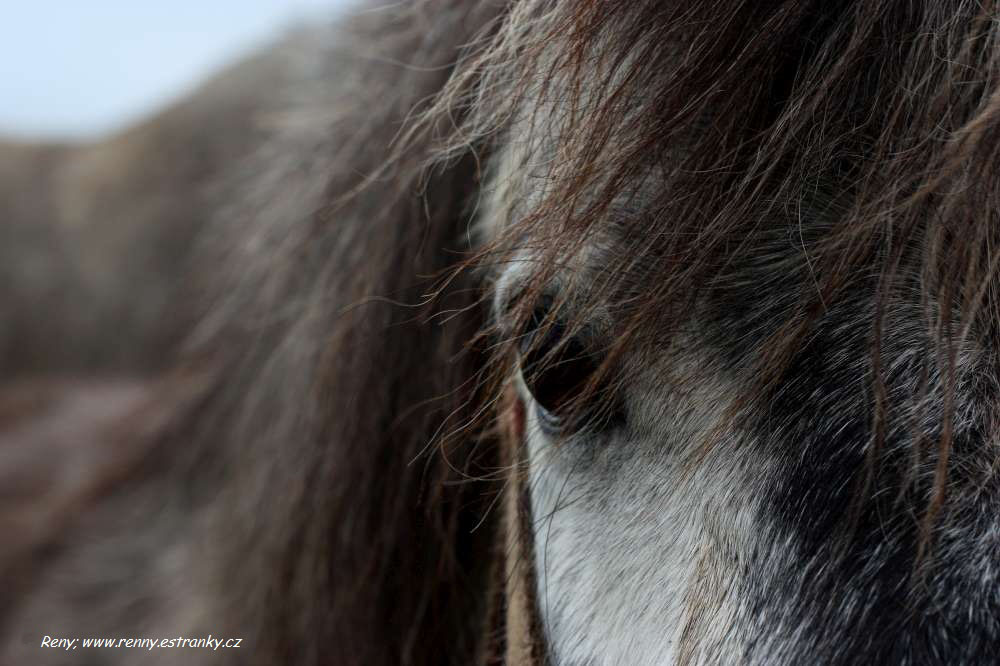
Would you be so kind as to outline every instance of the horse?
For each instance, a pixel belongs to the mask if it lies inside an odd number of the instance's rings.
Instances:
[[[362,5],[329,22],[301,27],[144,123],[109,138],[82,145],[5,143],[0,146],[0,318],[1,662],[6,663],[124,663],[209,664],[988,664],[1000,649],[1000,481],[997,432],[1000,205],[1000,23],[994,3],[965,0],[776,0],[767,2],[544,0],[416,0]]]

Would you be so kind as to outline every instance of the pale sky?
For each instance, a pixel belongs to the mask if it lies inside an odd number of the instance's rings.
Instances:
[[[103,134],[135,120],[184,93],[214,71],[259,46],[296,21],[330,14],[349,0],[0,0],[0,134],[28,137],[89,137]]]

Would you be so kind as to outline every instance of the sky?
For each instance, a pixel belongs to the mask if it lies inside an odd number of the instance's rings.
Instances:
[[[25,138],[95,138],[137,120],[188,91],[213,72],[274,38],[283,28],[311,17],[328,15],[350,0],[28,0],[0,0],[3,19],[0,23],[0,134]]]

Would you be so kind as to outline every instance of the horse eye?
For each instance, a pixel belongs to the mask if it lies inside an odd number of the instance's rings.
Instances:
[[[577,422],[584,411],[576,399],[581,396],[599,366],[598,361],[578,337],[569,335],[565,325],[560,321],[545,324],[546,309],[540,307],[533,316],[531,329],[521,342],[521,372],[523,380],[535,403],[541,427],[549,433],[564,432],[570,427],[570,421]]]

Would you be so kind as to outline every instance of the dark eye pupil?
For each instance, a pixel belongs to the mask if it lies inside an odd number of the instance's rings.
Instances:
[[[545,322],[546,311],[540,308],[533,317],[532,330],[522,339],[522,376],[534,399],[540,407],[556,418],[563,412],[575,408],[574,399],[582,394],[591,378],[598,369],[598,362],[577,337],[568,337],[566,326],[559,321]]]

